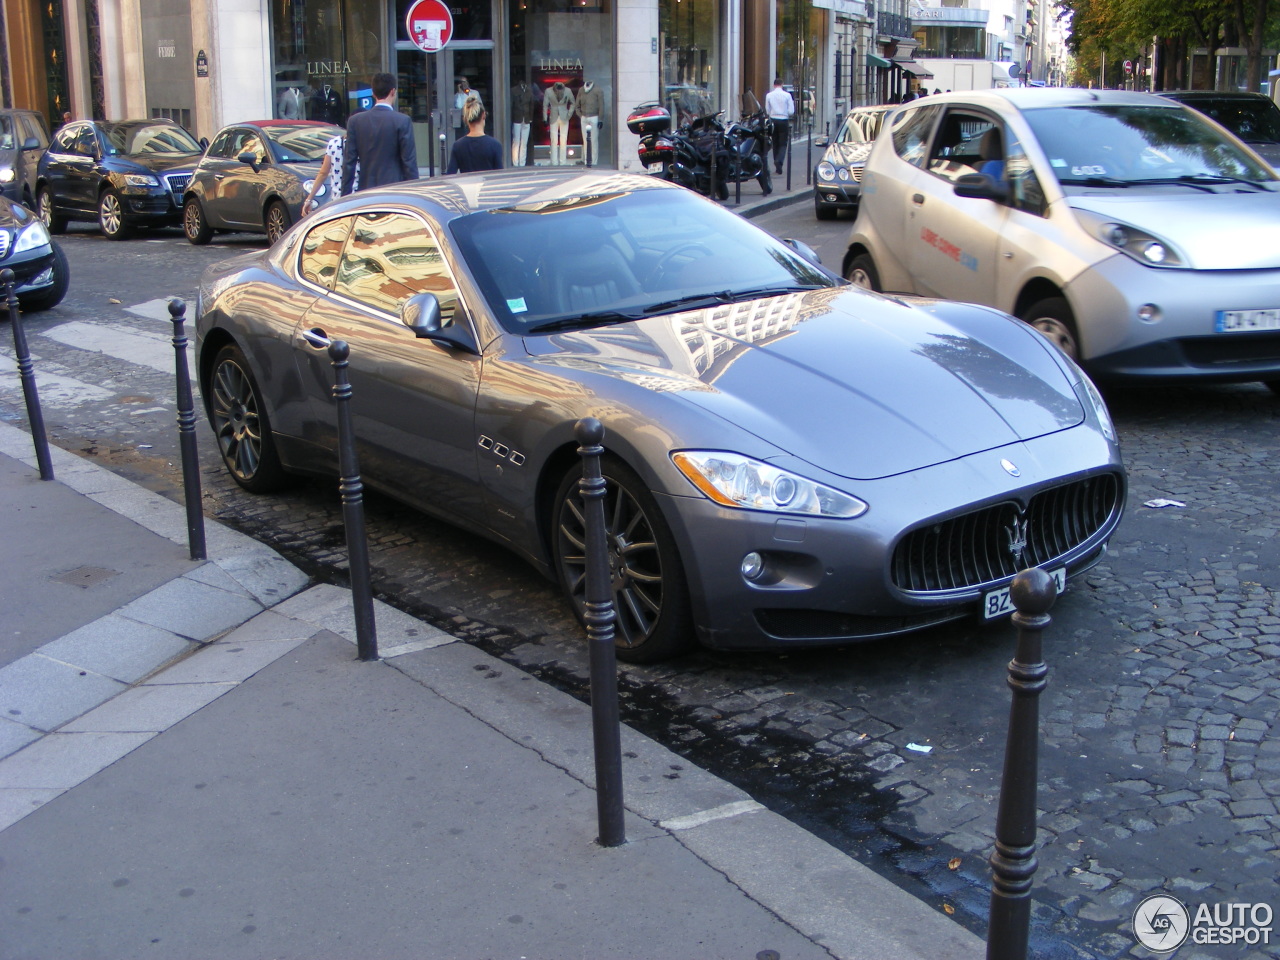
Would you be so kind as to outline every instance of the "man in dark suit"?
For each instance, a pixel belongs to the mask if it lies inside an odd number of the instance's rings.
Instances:
[[[395,109],[396,93],[395,78],[389,73],[374,74],[371,85],[376,102],[371,109],[354,115],[348,120],[341,189],[342,195],[350,195],[357,167],[360,176],[359,188],[364,189],[418,178],[416,150],[410,118]]]

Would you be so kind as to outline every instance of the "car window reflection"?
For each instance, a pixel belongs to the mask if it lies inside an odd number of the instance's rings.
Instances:
[[[352,234],[338,265],[335,291],[397,317],[401,306],[410,296],[421,293],[433,293],[440,302],[442,322],[449,323],[456,308],[457,293],[438,246],[422,221],[408,215],[391,213],[364,213],[354,218]]]

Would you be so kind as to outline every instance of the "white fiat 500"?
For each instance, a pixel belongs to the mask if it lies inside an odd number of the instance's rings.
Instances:
[[[874,290],[934,296],[995,306],[1034,326],[1098,377],[1143,380],[1186,378],[1225,382],[1258,380],[1280,390],[1280,177],[1252,150],[1204,115],[1163,98],[1127,92],[1027,88],[943,95],[901,108],[875,143],[863,177],[861,205],[843,265],[844,276]]]

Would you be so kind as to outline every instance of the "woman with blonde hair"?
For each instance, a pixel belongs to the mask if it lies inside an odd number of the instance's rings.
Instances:
[[[468,133],[463,137],[458,138],[453,145],[446,174],[503,169],[503,151],[500,142],[484,133],[486,113],[480,99],[473,93],[467,97],[463,109],[463,117],[468,127]]]

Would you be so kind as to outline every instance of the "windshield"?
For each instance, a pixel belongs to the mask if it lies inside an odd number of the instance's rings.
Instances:
[[[1196,112],[1182,106],[1117,105],[1093,105],[1025,110],[1024,115],[1061,184],[1120,185],[1215,178],[1272,181],[1278,177],[1248,156]]]
[[[1280,107],[1265,98],[1243,100],[1231,99],[1217,100],[1196,98],[1186,104],[1209,116],[1246,142],[1257,143],[1280,142]]]
[[[175,155],[201,152],[202,148],[184,129],[175,124],[150,121],[121,123],[105,123],[100,126],[106,138],[109,153],[115,155]]]
[[[839,280],[743,219],[684,190],[648,189],[479,212],[454,221],[449,225],[458,249],[476,278],[493,313],[508,331],[520,333],[557,324],[589,326],[753,296],[838,284]]]
[[[300,162],[320,162],[324,158],[326,145],[334,136],[345,136],[345,132],[341,127],[328,125],[274,125],[262,127],[271,143],[277,160],[282,163]]]
[[[857,111],[850,114],[844,122],[836,140],[841,143],[868,143],[873,141],[879,132],[884,118],[888,111]]]

